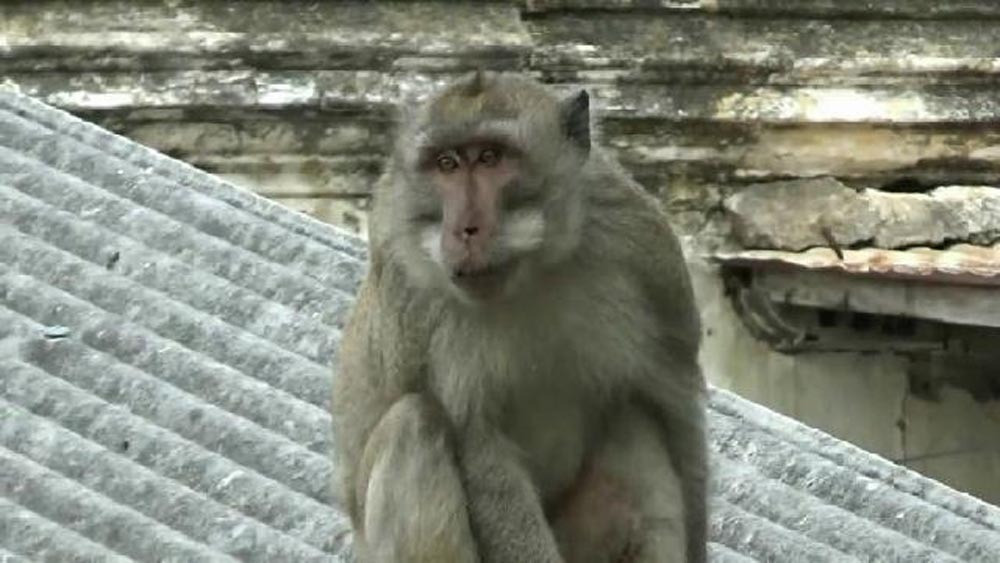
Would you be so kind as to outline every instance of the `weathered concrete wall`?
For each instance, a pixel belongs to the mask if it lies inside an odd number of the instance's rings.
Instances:
[[[971,390],[947,385],[931,393],[915,392],[911,375],[914,365],[908,357],[894,353],[814,353],[790,355],[776,352],[749,334],[736,314],[714,270],[699,264],[693,268],[706,336],[701,361],[708,376],[718,385],[891,459],[992,502],[1000,502],[1000,443],[1000,401],[975,399]],[[972,376],[956,366],[935,365],[956,380]],[[1000,363],[998,354],[992,365]]]
[[[993,187],[948,186],[936,188],[926,193],[892,193],[876,190],[853,190],[829,177],[809,181],[776,182],[753,185],[726,199],[725,206],[731,217],[736,237],[743,247],[788,250],[803,250],[811,247],[835,245],[842,247],[866,245],[882,249],[897,249],[918,246],[940,246],[953,241],[965,241],[990,245],[1000,238],[1000,190]]]
[[[751,336],[734,313],[715,270],[700,259],[730,234],[722,202],[751,183],[830,175],[848,186],[920,192],[942,184],[995,185],[1000,166],[1000,109],[995,86],[1000,67],[1000,6],[988,0],[952,2],[911,1],[753,0],[586,1],[349,3],[206,2],[102,1],[82,5],[50,1],[0,5],[0,85],[37,96],[317,217],[363,232],[368,195],[389,139],[393,103],[428,91],[459,73],[478,67],[528,72],[561,87],[588,87],[599,110],[601,136],[644,185],[659,196],[676,219],[693,263],[706,327],[704,363],[708,376],[720,385],[995,502],[1000,501],[1000,428],[996,403],[974,401],[966,390],[947,388],[931,401],[911,393],[912,361],[898,354],[779,354]]]
[[[989,183],[1000,169],[1000,135],[991,124],[999,107],[991,84],[999,70],[993,59],[1000,10],[986,2],[963,2],[942,7],[930,2],[836,3],[819,0],[791,2],[527,2],[449,3],[299,3],[292,11],[281,3],[101,1],[71,10],[66,3],[49,1],[0,6],[0,82],[77,112],[209,170],[249,181],[277,199],[364,198],[386,142],[392,103],[428,90],[458,73],[477,67],[531,72],[552,83],[587,85],[601,109],[603,137],[647,186],[661,193],[673,209],[705,211],[718,204],[718,190],[751,181],[828,174],[869,187],[905,180],[917,185]]]

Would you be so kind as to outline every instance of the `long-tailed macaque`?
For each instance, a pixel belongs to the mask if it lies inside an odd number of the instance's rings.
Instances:
[[[386,171],[377,188],[370,232],[370,267],[344,336],[333,398],[337,462],[342,473],[338,493],[352,520],[360,560],[382,562],[541,562],[704,561],[706,556],[706,450],[704,426],[704,382],[696,360],[701,332],[684,258],[663,211],[607,154],[592,145],[589,100],[586,91],[562,100],[532,79],[482,72],[456,82],[405,115]]]

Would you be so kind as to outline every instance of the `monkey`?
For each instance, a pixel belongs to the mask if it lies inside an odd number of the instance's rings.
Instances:
[[[456,80],[419,104],[401,108],[396,140],[375,188],[369,231],[368,269],[343,333],[332,398],[337,499],[350,517],[358,560],[384,562],[704,562],[707,535],[705,403],[706,387],[698,362],[700,322],[682,249],[659,202],[592,140],[590,98],[585,89],[565,98],[534,79],[516,74],[480,71]]]

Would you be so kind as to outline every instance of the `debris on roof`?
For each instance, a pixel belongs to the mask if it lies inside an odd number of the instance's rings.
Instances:
[[[0,92],[0,554],[55,561],[79,560],[344,561],[350,558],[350,533],[344,515],[332,503],[328,391],[341,325],[363,271],[364,247],[357,239],[28,98]],[[712,462],[712,560],[717,561],[992,561],[1000,550],[1000,509],[720,390],[714,390],[710,407]]]

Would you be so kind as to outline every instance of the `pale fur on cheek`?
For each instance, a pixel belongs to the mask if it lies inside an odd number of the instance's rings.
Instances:
[[[498,241],[500,247],[509,252],[518,253],[528,252],[537,248],[542,244],[544,238],[545,222],[542,211],[534,209],[513,212],[505,218]]]
[[[440,224],[433,224],[422,229],[420,235],[420,247],[425,251],[432,261],[438,264],[443,264],[443,257],[440,244],[442,233],[442,228]]]

